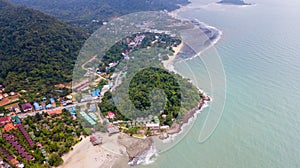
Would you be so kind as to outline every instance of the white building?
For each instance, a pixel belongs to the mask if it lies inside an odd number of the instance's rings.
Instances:
[[[101,88],[101,92],[100,95],[103,96],[104,96],[105,93],[110,90],[110,85],[104,85],[102,89]]]
[[[158,123],[147,123],[146,126],[146,128],[151,128],[149,129],[155,130],[160,129],[160,124]]]

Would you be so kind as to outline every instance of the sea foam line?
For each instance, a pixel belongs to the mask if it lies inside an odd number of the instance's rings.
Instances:
[[[188,126],[190,126],[196,121],[198,114],[200,114],[205,108],[209,107],[208,102],[209,101],[204,101],[204,103],[199,110],[198,110],[194,113],[192,117],[189,118],[188,122],[182,124],[181,127],[180,131],[177,133],[172,134],[168,135],[168,138],[162,140],[163,143],[170,143],[175,141],[176,137],[180,135],[185,132],[187,135],[188,131],[191,127],[188,129]],[[212,101],[211,99],[210,101]]]
[[[154,162],[156,157],[158,156],[158,153],[154,145],[150,145],[152,146],[148,149],[150,150],[145,151],[141,154],[133,159],[129,162],[128,161],[128,165],[132,166],[139,165],[148,165]]]

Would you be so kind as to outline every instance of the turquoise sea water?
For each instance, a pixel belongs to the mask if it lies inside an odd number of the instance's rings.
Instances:
[[[179,14],[184,17],[196,18],[223,31],[222,38],[215,47],[223,63],[226,76],[226,102],[222,117],[216,129],[207,141],[200,144],[198,140],[200,129],[204,125],[205,118],[210,111],[206,109],[199,115],[190,132],[174,147],[170,150],[161,154],[154,163],[144,167],[155,168],[274,168],[300,168],[300,46],[300,2],[296,0],[281,1],[277,0],[253,1],[256,6],[242,8],[235,7],[208,5],[211,1],[200,1],[194,0],[190,9]],[[210,95],[211,89],[208,73],[204,66],[203,59],[197,58],[191,61],[175,65],[176,69],[185,76],[192,78],[191,74],[195,75],[195,82]],[[201,56],[208,60],[210,55],[216,53],[208,51]]]

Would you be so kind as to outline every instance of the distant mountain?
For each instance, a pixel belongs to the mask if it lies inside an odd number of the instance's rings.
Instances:
[[[67,82],[71,81],[73,66],[76,60],[79,51],[84,42],[87,37],[85,33],[62,22],[55,18],[42,13],[36,10],[29,9],[24,7],[18,7],[13,5],[5,0],[0,0],[0,80],[0,84],[6,85],[8,90],[19,90],[23,89],[41,93],[45,93],[52,89],[54,84]]]
[[[219,2],[216,3],[222,4],[226,4],[241,5],[252,5],[250,3],[246,3],[242,0],[223,0]]]
[[[47,14],[54,16],[71,24],[79,27],[83,27],[91,32],[97,28],[102,25],[103,21],[107,21],[114,17],[140,11],[151,11],[166,10],[171,11],[179,8],[178,4],[185,5],[190,2],[187,0],[9,0],[17,5],[25,6],[39,10]]]

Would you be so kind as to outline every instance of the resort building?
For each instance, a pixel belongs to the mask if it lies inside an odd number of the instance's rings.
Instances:
[[[10,122],[10,117],[3,117],[1,118],[0,119],[0,126],[4,126],[6,124]]]
[[[12,120],[13,124],[17,126],[21,124],[21,121],[19,117],[15,115],[11,117],[11,122]]]
[[[24,147],[21,146],[18,142],[17,140],[16,142],[16,136],[7,134],[3,134],[2,137],[5,140],[13,146],[13,148],[17,151],[20,156],[28,161],[34,159],[34,157],[29,154]],[[11,160],[10,162],[14,165],[16,165],[20,163],[16,160]],[[28,139],[25,136],[26,140]],[[21,132],[23,133],[22,130]]]
[[[100,89],[99,88],[93,91],[92,92],[92,97],[99,97],[100,95]]]
[[[43,110],[43,106],[40,105],[36,102],[34,102],[33,105],[36,111]]]
[[[163,125],[165,126],[160,126],[160,129],[163,130],[169,130],[171,128],[167,125]]]
[[[94,146],[104,143],[102,141],[102,137],[98,134],[96,134],[90,137],[90,141]]]
[[[53,108],[52,105],[53,104],[47,104],[46,107],[46,109],[50,109]]]
[[[25,103],[27,104],[22,104],[21,106],[24,112],[32,111],[33,109],[32,105],[29,103]]]
[[[107,116],[106,117],[106,118],[113,119],[115,118],[115,116],[114,112],[108,112]]]
[[[9,96],[7,93],[4,93],[3,96],[5,98]]]
[[[52,107],[56,107],[56,103],[54,98],[50,98],[50,102]]]
[[[81,111],[80,113],[82,117],[83,116],[84,119],[93,126],[94,125],[96,125],[96,123],[90,116],[85,113],[86,112]]]
[[[18,128],[19,130],[25,138],[30,147],[33,148],[34,146],[34,142],[33,141],[28,134],[22,125],[19,125]]]
[[[152,130],[159,130],[160,128],[160,124],[158,123],[147,123],[146,126],[146,128],[150,128]]]
[[[110,85],[104,85],[101,91],[100,95],[103,96],[104,96],[105,93],[110,90]]]
[[[117,133],[119,133],[120,132],[119,127],[112,125],[108,124],[107,127],[107,132],[111,135]]]
[[[17,114],[21,113],[21,111],[18,105],[16,105],[9,108],[10,113],[11,112],[15,112]]]
[[[49,116],[57,115],[62,113],[62,109],[53,109],[55,110],[47,111],[47,112]]]
[[[55,103],[55,102],[54,98],[50,98],[50,102],[51,104],[54,103]]]
[[[71,116],[75,116],[76,114],[76,110],[75,106],[71,106],[73,107],[66,108],[70,113]]]
[[[7,124],[6,124],[3,129],[5,132],[9,132],[13,129],[16,129],[15,126],[11,123]]]

